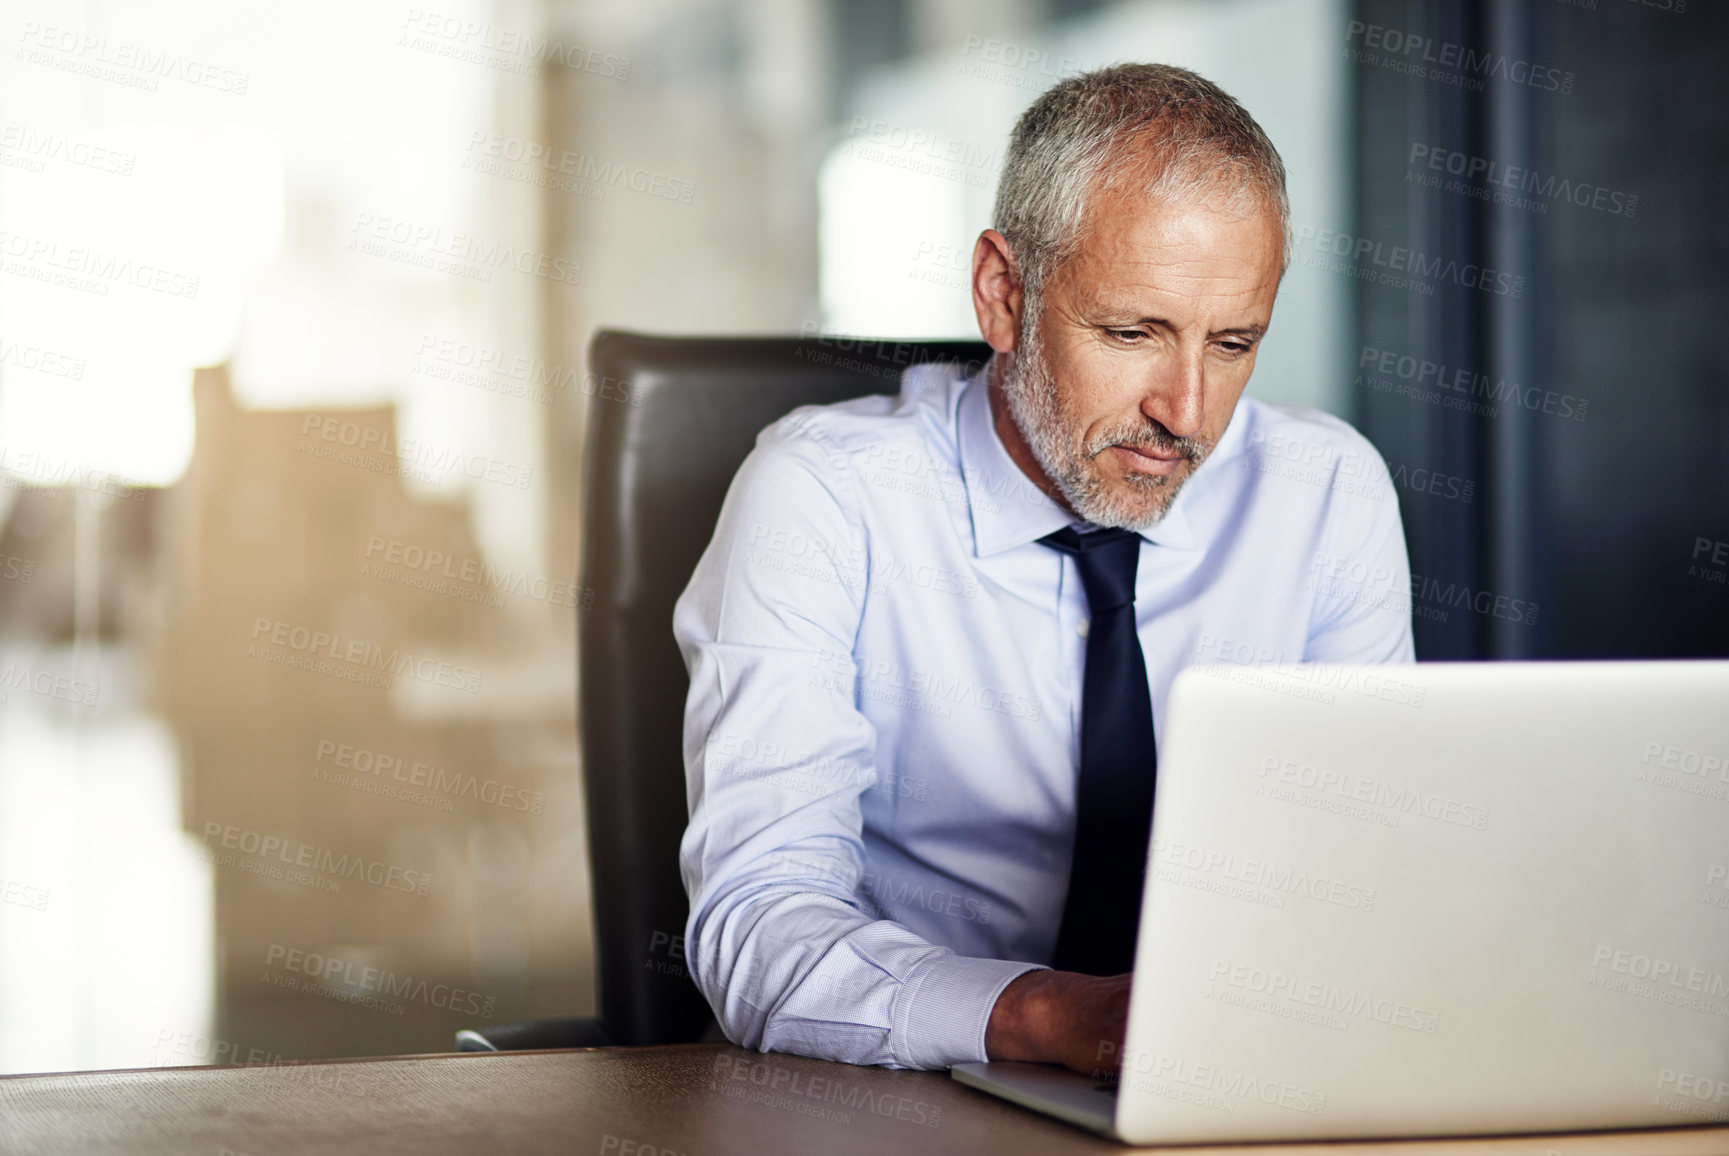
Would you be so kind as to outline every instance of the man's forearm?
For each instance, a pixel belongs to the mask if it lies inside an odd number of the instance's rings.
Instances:
[[[980,1044],[998,993],[1034,965],[987,957],[963,957],[892,921],[873,918],[839,896],[823,893],[821,878],[769,875],[755,884],[732,877],[733,888],[716,894],[704,886],[701,862],[689,860],[684,867],[697,882],[685,943],[692,974],[730,1040],[749,1048],[792,1053],[855,1064],[941,1070],[953,1064],[984,1059]],[[706,824],[708,812],[700,807],[692,824]],[[810,890],[786,890],[781,878]]]
[[[1052,979],[1065,974],[1046,969],[1026,972],[1011,982],[999,996],[992,1010],[986,1029],[986,1048],[988,1059],[995,1061],[1043,1061],[1050,1049],[1048,1025],[1052,1018]]]
[[[986,1029],[986,1050],[989,1060],[1059,1063],[1078,1071],[1116,1072],[1125,1032],[1131,973],[1106,978],[1041,968],[1019,976],[1004,989],[994,1005]]]

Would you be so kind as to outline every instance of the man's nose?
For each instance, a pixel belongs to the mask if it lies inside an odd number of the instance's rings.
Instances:
[[[1189,437],[1199,433],[1205,421],[1203,351],[1191,355],[1185,354],[1166,364],[1143,398],[1141,409],[1143,415],[1163,425],[1175,437]]]

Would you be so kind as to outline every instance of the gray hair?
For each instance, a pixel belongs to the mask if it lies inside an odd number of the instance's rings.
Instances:
[[[1271,141],[1245,109],[1219,87],[1190,70],[1159,64],[1125,64],[1067,78],[1042,94],[1018,121],[1009,142],[993,211],[995,227],[1006,237],[1020,269],[1025,295],[1036,304],[1047,276],[1077,250],[1094,186],[1112,188],[1152,169],[1145,190],[1150,198],[1170,204],[1186,204],[1221,196],[1230,207],[1247,209],[1252,198],[1276,210],[1283,237],[1281,272],[1291,263],[1292,234],[1283,163]]]

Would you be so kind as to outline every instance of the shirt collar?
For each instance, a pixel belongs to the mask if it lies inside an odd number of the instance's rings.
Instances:
[[[976,556],[987,557],[1028,543],[1067,526],[1084,524],[1033,484],[1008,453],[996,432],[989,407],[989,360],[968,380],[958,406],[958,441],[962,471],[972,523]],[[1160,546],[1185,549],[1194,545],[1194,533],[1184,510],[1184,498],[1195,483],[1192,476],[1166,515],[1154,526],[1139,533],[1146,540]]]

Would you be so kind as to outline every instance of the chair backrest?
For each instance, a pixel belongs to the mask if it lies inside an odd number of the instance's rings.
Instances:
[[[710,1023],[710,1011],[686,971],[681,939],[689,908],[677,864],[678,844],[688,821],[681,739],[688,679],[671,630],[672,609],[709,541],[730,481],[763,428],[799,405],[829,403],[866,394],[898,392],[900,374],[911,364],[935,361],[981,362],[990,352],[982,342],[900,342],[850,338],[666,338],[603,330],[595,335],[589,354],[592,390],[587,424],[581,580],[589,607],[578,614],[578,700],[595,912],[598,1014],[605,1032],[619,1045],[695,1041]]]

